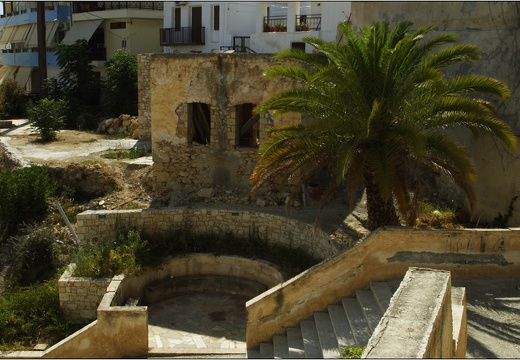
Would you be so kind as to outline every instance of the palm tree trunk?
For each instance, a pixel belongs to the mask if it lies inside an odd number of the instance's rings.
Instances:
[[[374,181],[373,175],[367,171],[363,175],[363,181],[365,186],[367,199],[367,207],[368,219],[367,228],[370,230],[374,230],[382,226],[399,226],[400,224],[392,198],[386,200],[382,197],[378,186]]]

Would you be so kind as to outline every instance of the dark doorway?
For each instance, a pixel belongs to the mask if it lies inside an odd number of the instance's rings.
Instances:
[[[192,7],[192,17],[191,21],[192,31],[192,43],[203,43],[202,34],[202,7]]]
[[[200,103],[190,103],[190,110],[191,136],[191,142],[196,142],[200,144],[210,144],[210,134],[211,124],[210,113],[210,109],[208,104]]]
[[[259,127],[259,118],[260,118],[258,114],[253,114],[254,104],[248,103],[243,104],[236,106],[236,119],[238,139],[238,145],[242,147],[257,147],[259,143],[260,128]]]

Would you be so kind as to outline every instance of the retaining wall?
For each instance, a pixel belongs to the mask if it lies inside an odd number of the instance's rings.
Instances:
[[[382,228],[368,235],[355,246],[279,285],[252,299],[246,303],[247,317],[247,349],[256,348],[262,342],[269,341],[274,335],[283,333],[287,327],[296,326],[300,320],[311,316],[314,312],[324,310],[328,305],[339,301],[342,297],[354,296],[356,289],[367,288],[371,281],[384,281],[403,277],[409,267],[423,267],[450,271],[453,277],[468,278],[494,278],[519,276],[520,270],[520,228],[507,229],[426,230],[399,227],[395,228]]]
[[[97,316],[97,309],[101,301],[107,290],[107,288],[112,280],[111,278],[102,278],[96,279],[77,277],[72,277],[73,269],[73,264],[71,264],[58,281],[59,291],[59,298],[60,306],[66,318],[75,323],[86,323],[95,320]]]
[[[76,231],[81,243],[113,236],[116,226],[145,230],[150,233],[156,233],[173,229],[189,229],[193,234],[216,233],[226,234],[230,233],[238,237],[247,237],[254,233],[271,243],[283,245],[293,248],[298,248],[312,254],[317,258],[321,260],[334,256],[339,251],[335,243],[323,232],[314,230],[314,226],[281,216],[258,212],[205,209],[175,208],[166,208],[162,209],[86,211],[77,215],[77,227]]]

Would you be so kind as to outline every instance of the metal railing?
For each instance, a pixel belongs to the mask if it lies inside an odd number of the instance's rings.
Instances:
[[[264,32],[286,32],[287,30],[287,17],[285,16],[266,16],[263,21],[264,27]]]
[[[72,12],[77,13],[97,11],[127,9],[150,10],[158,10],[162,11],[164,8],[164,3],[160,1],[106,1],[104,2],[72,2]]]
[[[321,30],[321,15],[296,15],[295,20],[295,31]],[[286,16],[266,16],[263,21],[264,25],[264,32],[287,32],[287,21],[288,21]]]
[[[298,31],[321,30],[321,15],[296,15],[296,25],[295,30]]]
[[[256,53],[255,51],[250,48],[250,36],[234,36],[233,39],[233,45],[231,46],[220,46],[220,50],[234,50],[235,52],[242,53]]]
[[[205,45],[205,27],[183,27],[179,28],[160,28],[160,45],[163,46],[195,45]]]

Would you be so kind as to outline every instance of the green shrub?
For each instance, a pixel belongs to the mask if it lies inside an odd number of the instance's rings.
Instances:
[[[318,261],[303,250],[290,248],[282,245],[274,244],[269,244],[254,231],[246,238],[235,237],[232,233],[224,233],[192,234],[189,230],[190,226],[186,225],[186,229],[173,229],[164,232],[149,234],[133,230],[126,232],[122,229],[117,229],[116,233],[123,234],[127,233],[126,236],[119,235],[116,240],[109,240],[101,241],[83,248],[77,254],[74,276],[97,277],[109,277],[120,273],[129,274],[138,273],[145,266],[159,266],[166,256],[174,256],[189,253],[212,253],[218,255],[236,255],[254,259],[259,258],[269,261],[279,266],[286,275],[293,276],[315,265]],[[142,239],[153,239],[153,241],[147,241]]]
[[[47,279],[53,276],[56,270],[56,260],[57,253],[55,236],[53,226],[44,223],[42,224],[28,225],[22,230],[24,234],[11,238],[15,254],[15,260],[13,266],[15,275],[19,284],[23,285],[27,285],[43,279]]]
[[[15,82],[9,82],[4,84],[0,85],[0,106],[1,114],[2,118],[12,118],[21,117],[26,115],[27,105],[28,101],[23,88],[22,88]]]
[[[44,283],[27,287],[17,288],[6,291],[0,299],[0,350],[4,351],[30,347],[33,346],[41,339],[46,342],[59,340],[70,334],[69,324],[64,318],[60,308],[59,300],[58,285],[57,280],[52,280]]]
[[[365,347],[361,348],[353,347],[345,347],[343,351],[343,355],[342,358],[349,359],[357,358],[361,358],[362,355],[365,349]]]
[[[107,62],[106,73],[106,80],[104,83],[104,89],[102,101],[105,111],[111,116],[117,116],[124,114],[137,115],[138,109],[138,83],[137,78],[138,72],[137,57],[130,53],[117,49],[112,58]]]
[[[2,201],[0,201],[0,235],[4,238],[15,234],[20,224],[24,223],[30,223],[41,220],[45,217],[48,209],[48,202],[49,198],[54,192],[56,188],[56,184],[51,178],[49,172],[48,167],[31,166],[26,168],[13,169],[4,169],[0,171],[0,194],[2,194]]]
[[[60,100],[41,99],[36,105],[29,109],[29,118],[32,122],[31,126],[42,141],[48,142],[56,139],[56,135],[59,130],[63,128],[65,118],[64,101]]]
[[[81,248],[78,252],[75,261],[76,266],[74,272],[74,276],[89,277],[97,278],[102,277],[111,277],[118,274],[132,275],[138,273],[142,268],[143,259],[147,256],[148,249],[147,242],[142,240],[139,232],[135,231],[129,231],[126,235],[120,234],[115,241],[106,240]]]

